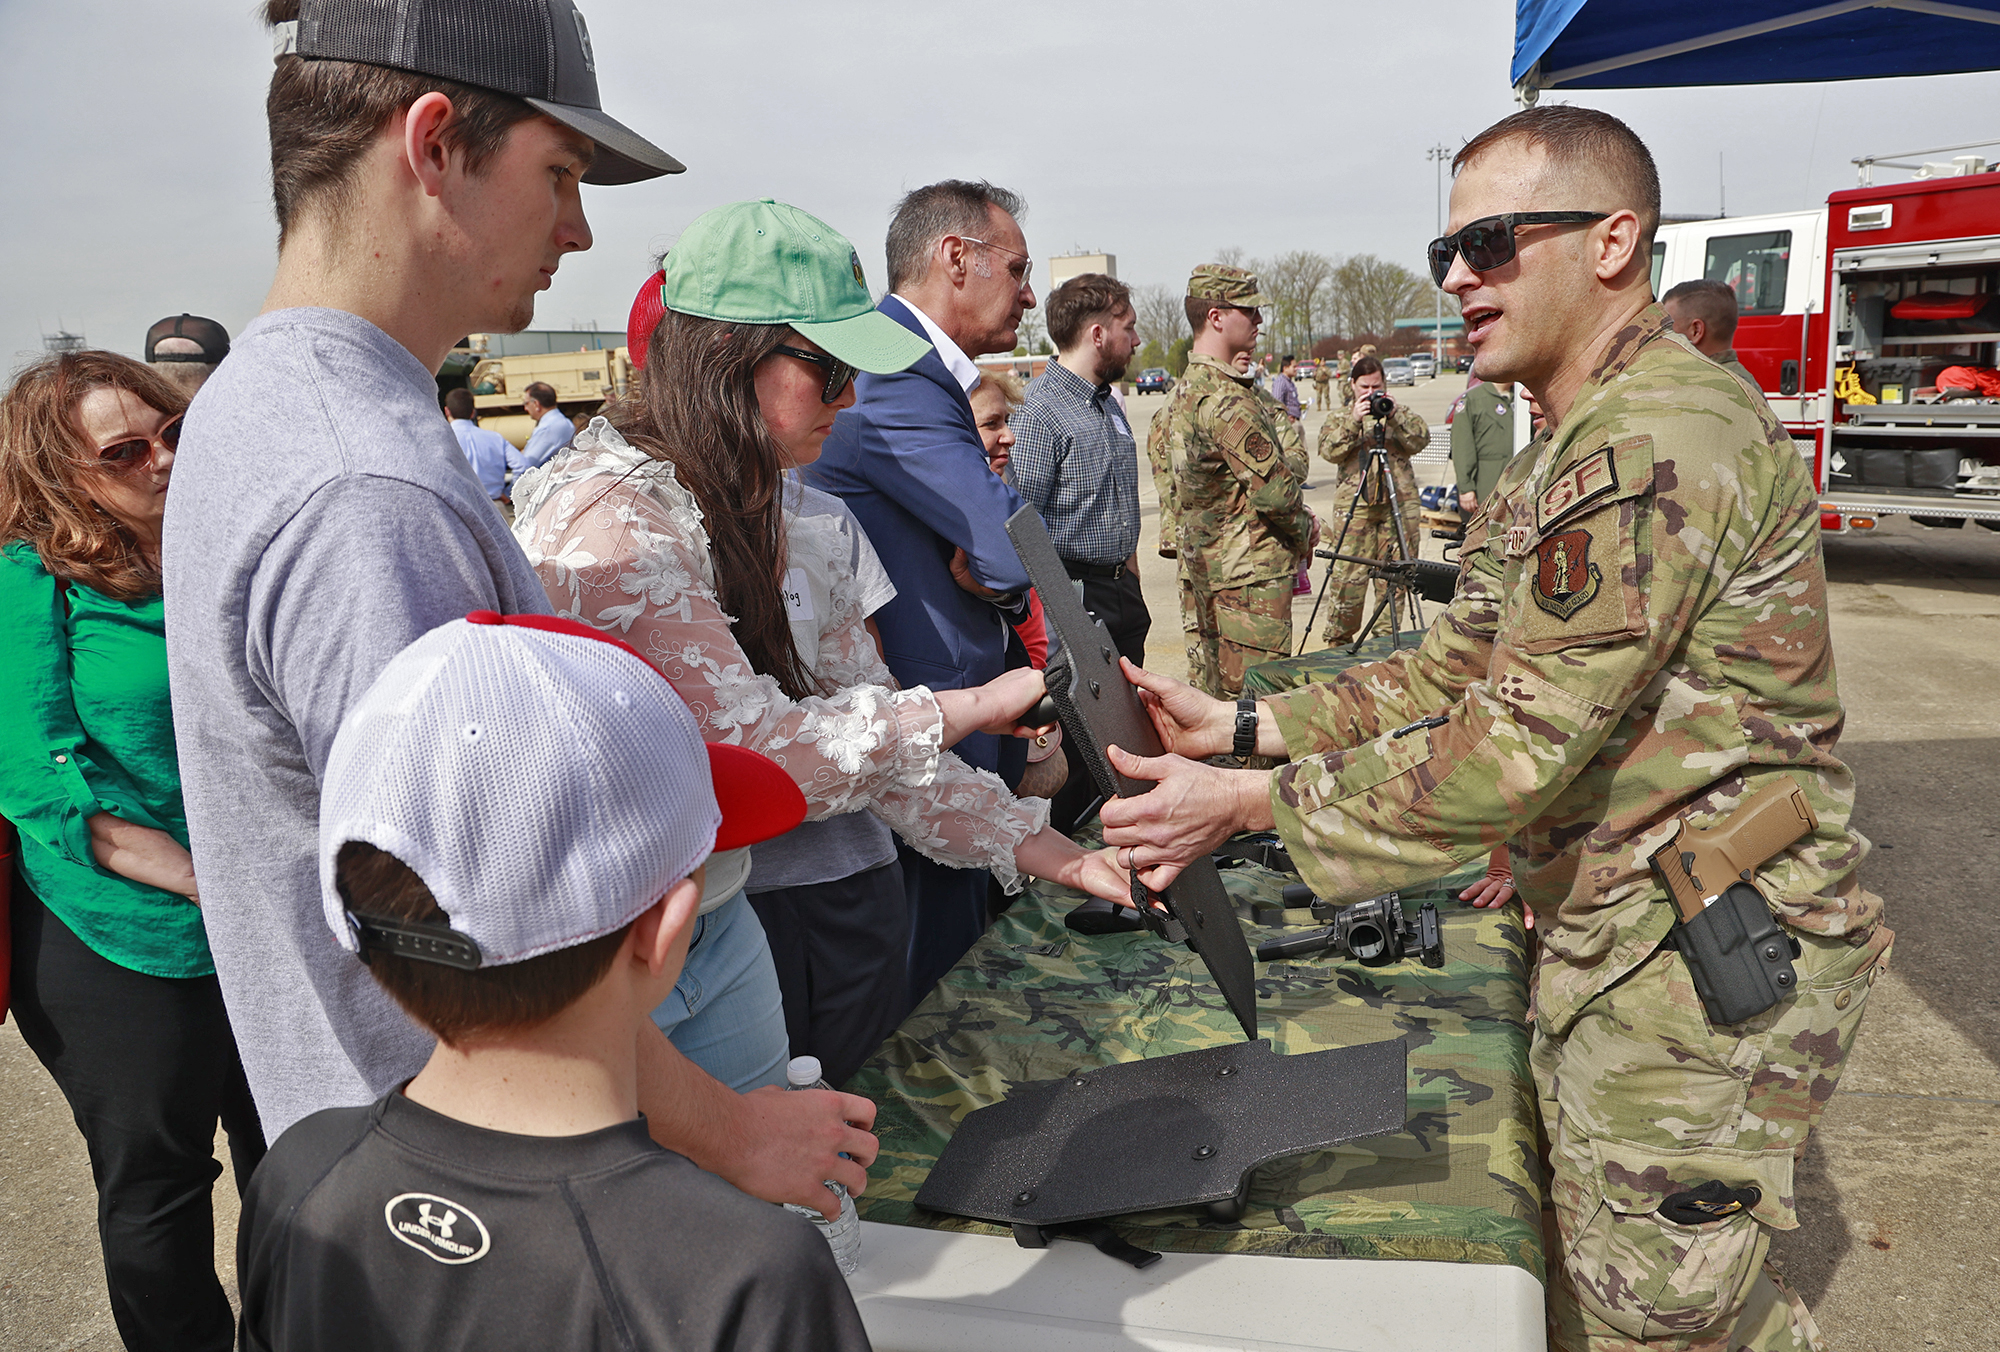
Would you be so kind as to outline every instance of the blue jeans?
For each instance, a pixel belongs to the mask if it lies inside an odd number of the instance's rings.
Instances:
[[[789,1049],[780,989],[770,950],[759,919],[740,890],[720,906],[696,918],[684,969],[672,993],[652,1012],[652,1018],[678,1050],[720,1082],[738,1092],[785,1083]]]

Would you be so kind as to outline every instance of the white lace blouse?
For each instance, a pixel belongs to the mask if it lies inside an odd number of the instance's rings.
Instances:
[[[850,518],[813,490],[788,483],[784,511],[786,568],[805,568],[827,578],[827,613],[815,615],[818,645],[799,642],[800,656],[831,694],[791,700],[772,677],[753,671],[720,607],[701,510],[671,465],[632,447],[604,418],[596,418],[568,448],[515,484],[516,534],[560,614],[617,634],[656,664],[693,711],[708,740],[748,746],[784,767],[803,791],[811,821],[866,808],[925,856],[949,866],[988,868],[1010,893],[1021,885],[1012,857],[1019,843],[1047,823],[1047,801],[1015,798],[996,775],[970,766],[940,746],[944,724],[936,698],[925,686],[899,690],[864,625],[862,586],[854,576]],[[803,639],[801,616],[793,606],[794,636]]]

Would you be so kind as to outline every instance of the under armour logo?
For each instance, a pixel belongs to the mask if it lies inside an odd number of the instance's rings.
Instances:
[[[404,1193],[390,1199],[384,1209],[384,1221],[392,1237],[443,1264],[454,1265],[472,1262],[487,1254],[492,1240],[480,1218],[460,1203],[429,1193]]]

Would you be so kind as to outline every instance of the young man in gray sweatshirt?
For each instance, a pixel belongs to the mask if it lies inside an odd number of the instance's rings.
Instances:
[[[174,718],[197,877],[219,979],[268,1138],[319,1108],[369,1103],[417,1073],[433,1045],[325,930],[316,857],[320,777],[340,718],[390,658],[423,633],[474,610],[547,613],[545,592],[439,415],[435,372],[463,334],[524,329],[565,253],[591,247],[579,183],[637,183],[684,166],[601,112],[588,30],[569,0],[413,0],[396,6],[274,0],[265,8],[279,47],[269,104],[280,255],[268,300],[188,414],[165,524],[163,558]],[[654,1138],[758,1197],[837,1208],[822,1179],[860,1191],[876,1148],[869,1102],[837,1093],[731,1092],[686,1061],[649,1022],[633,1031],[641,1041],[641,1105]]]

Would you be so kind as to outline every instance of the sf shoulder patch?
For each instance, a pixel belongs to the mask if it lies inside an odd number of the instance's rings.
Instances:
[[[1611,447],[1604,447],[1588,455],[1571,468],[1563,472],[1544,490],[1536,504],[1536,527],[1544,531],[1557,520],[1583,505],[1617,493],[1619,483]]]
[[[1535,602],[1544,611],[1566,621],[1598,594],[1602,581],[1600,567],[1588,559],[1592,538],[1588,531],[1576,529],[1544,538],[1536,547],[1536,571],[1533,592]]]

